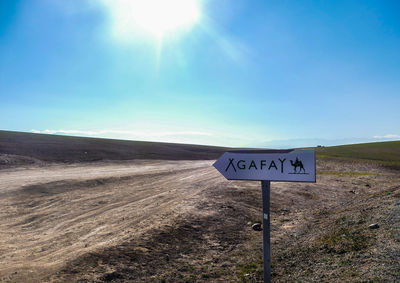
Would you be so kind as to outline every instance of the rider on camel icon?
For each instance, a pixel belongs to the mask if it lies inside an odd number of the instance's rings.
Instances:
[[[294,173],[300,174],[303,169],[304,174],[305,173],[305,169],[303,165],[302,161],[299,160],[297,156],[296,158],[296,160],[293,164],[293,160],[290,160],[291,165],[294,167]],[[297,167],[300,167],[299,172],[297,172]]]

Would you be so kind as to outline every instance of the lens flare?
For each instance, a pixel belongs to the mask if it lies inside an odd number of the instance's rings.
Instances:
[[[201,14],[198,0],[103,0],[111,11],[114,23],[114,31],[118,36],[125,37],[129,37],[139,33],[153,36],[159,39],[171,34],[184,31],[189,29],[199,21]]]

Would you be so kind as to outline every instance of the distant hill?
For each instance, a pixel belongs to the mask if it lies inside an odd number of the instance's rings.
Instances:
[[[392,165],[397,168],[400,168],[400,141],[389,141],[387,142],[378,142],[358,144],[347,145],[326,147],[320,147],[316,148],[317,157],[324,158],[324,157],[339,158],[362,160],[366,160],[373,161],[387,165]]]
[[[151,142],[134,141],[54,135],[7,131],[0,131],[0,154],[4,160],[12,159],[18,163],[29,163],[41,161],[60,162],[86,162],[104,160],[122,160],[145,159],[176,160],[211,160],[216,159],[226,151],[233,148],[197,145]],[[393,165],[400,168],[400,141],[392,141],[390,142],[379,142],[315,148],[317,153],[317,158],[339,158],[376,161],[386,165]],[[7,155],[12,157],[7,159]]]
[[[196,145],[150,142],[132,141],[109,139],[79,137],[55,135],[26,133],[24,132],[0,131],[0,154],[22,156],[31,158],[42,161],[61,162],[83,162],[103,160],[122,160],[145,159],[178,160],[209,160],[216,159],[225,152],[228,148]]]

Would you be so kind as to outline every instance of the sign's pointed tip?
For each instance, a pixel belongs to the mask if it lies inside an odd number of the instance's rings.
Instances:
[[[225,176],[225,174],[224,174],[222,166],[224,158],[221,156],[218,160],[217,159],[213,165],[213,167],[223,175]]]
[[[214,161],[213,166],[213,167],[217,168],[217,164],[219,163],[219,159],[218,159]]]

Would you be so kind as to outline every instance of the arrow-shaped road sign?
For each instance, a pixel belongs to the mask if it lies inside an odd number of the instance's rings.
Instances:
[[[272,150],[250,151],[235,151],[225,152],[213,165],[223,176],[229,180],[261,180],[262,187],[263,209],[263,247],[264,269],[264,282],[271,283],[271,264],[270,241],[270,181],[316,182],[316,177],[315,154],[314,150]]]
[[[224,177],[230,180],[257,180],[280,181],[311,182],[315,182],[316,178],[315,171],[315,154],[314,150],[265,150],[261,151],[229,151],[224,153],[213,165]]]

